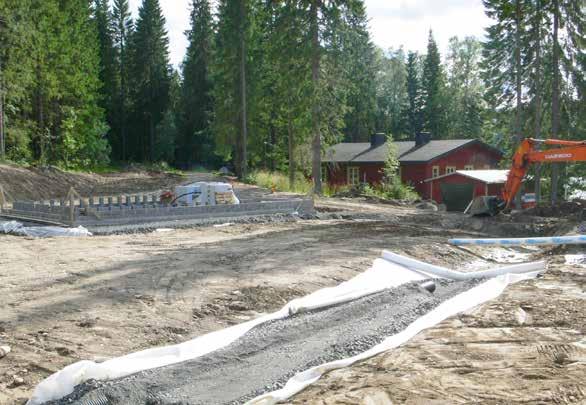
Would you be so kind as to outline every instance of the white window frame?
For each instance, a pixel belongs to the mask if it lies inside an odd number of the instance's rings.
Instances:
[[[465,165],[464,170],[474,170],[474,166],[472,165]]]
[[[456,167],[454,166],[446,166],[445,170],[445,174],[450,174],[456,172]]]
[[[432,178],[435,178],[440,176],[440,166],[432,166]]]
[[[347,181],[348,185],[352,185],[352,186],[360,184],[360,173],[359,166],[347,166]]]

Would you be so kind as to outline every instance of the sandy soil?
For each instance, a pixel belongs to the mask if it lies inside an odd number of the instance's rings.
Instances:
[[[13,165],[0,164],[0,183],[8,200],[36,200],[65,197],[72,186],[78,193],[84,196],[97,195],[114,195],[146,191],[152,191],[169,188],[186,181],[186,177],[181,175],[161,172],[149,172],[141,170],[107,174],[79,173],[65,172],[54,167],[38,168],[29,168]]]
[[[396,350],[380,355],[347,369],[332,372],[289,402],[291,404],[388,404],[392,403],[411,404],[472,404],[586,404],[586,341],[585,268],[568,268],[553,257],[544,278],[521,283],[510,288],[497,300],[488,303],[467,314],[462,314],[420,334],[414,339]]]
[[[452,214],[438,214],[401,207],[337,200],[317,203],[322,209],[330,211],[370,213],[370,220],[344,216],[339,219],[202,228],[134,235],[102,236],[83,239],[29,239],[0,235],[0,345],[8,344],[14,350],[0,361],[0,404],[23,403],[39,380],[80,359],[99,360],[146,348],[178,342],[276,310],[287,301],[323,287],[335,285],[367,269],[383,248],[455,268],[478,262],[490,252],[458,249],[445,244],[448,237],[485,233],[487,227]],[[545,278],[511,287],[502,298],[420,335],[398,350],[377,357],[352,368],[335,372],[293,399],[293,403],[341,403],[420,403],[471,402],[578,403],[586,397],[580,381],[586,380],[584,270],[562,264],[563,251],[540,252],[526,251],[522,260],[545,256],[551,267]],[[507,261],[507,254],[494,254],[484,264]],[[534,220],[515,228],[535,231]]]

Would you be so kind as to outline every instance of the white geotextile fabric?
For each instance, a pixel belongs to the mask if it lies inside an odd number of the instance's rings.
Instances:
[[[37,237],[41,238],[48,237],[79,237],[90,236],[92,235],[87,229],[82,226],[75,228],[69,228],[50,226],[24,227],[22,223],[15,221],[8,222],[0,222],[0,233],[24,236]]]
[[[439,276],[434,273],[434,266],[428,265],[423,273],[414,260],[410,268],[387,259],[376,259],[370,269],[348,281],[335,287],[322,289],[302,298],[291,301],[279,311],[226,329],[210,333],[180,344],[146,350],[99,363],[88,361],[81,361],[69,366],[47,378],[37,386],[27,405],[37,405],[47,401],[61,398],[71,393],[76,386],[90,379],[109,380],[123,377],[145,370],[182,362],[196,358],[229,345],[254,327],[266,321],[284,318],[294,313],[347,301],[405,283]],[[545,268],[543,262],[525,264],[524,273],[518,274],[503,274],[449,300],[414,322],[405,330],[391,337],[363,354],[354,357],[325,364],[300,373],[291,378],[283,389],[259,397],[250,401],[250,404],[271,404],[284,400],[314,382],[326,371],[346,366],[354,362],[398,346],[413,337],[422,330],[433,326],[456,313],[467,310],[496,297],[511,283],[534,277]],[[490,274],[506,271],[509,267],[500,269],[492,269]],[[442,274],[450,270],[437,267]],[[396,256],[405,259],[408,264],[412,259]]]

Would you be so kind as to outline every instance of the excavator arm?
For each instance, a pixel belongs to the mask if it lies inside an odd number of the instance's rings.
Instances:
[[[482,197],[472,203],[474,215],[480,215],[489,213],[493,215],[503,210],[510,209],[513,201],[521,186],[530,165],[534,163],[545,163],[568,162],[586,161],[586,141],[571,141],[551,139],[541,140],[530,138],[525,138],[521,143],[515,153],[512,160],[512,165],[508,175],[507,181],[500,197]],[[541,150],[536,149],[537,145],[550,146],[557,146],[560,148],[553,148]]]

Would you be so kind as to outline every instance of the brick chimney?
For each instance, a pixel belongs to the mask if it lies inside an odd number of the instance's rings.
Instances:
[[[430,142],[432,137],[430,132],[420,132],[416,134],[415,139],[415,146],[418,147],[422,146]]]
[[[372,135],[371,134],[370,140],[371,148],[375,148],[382,145],[386,142],[387,136],[386,138],[386,134],[382,133],[377,133]]]

